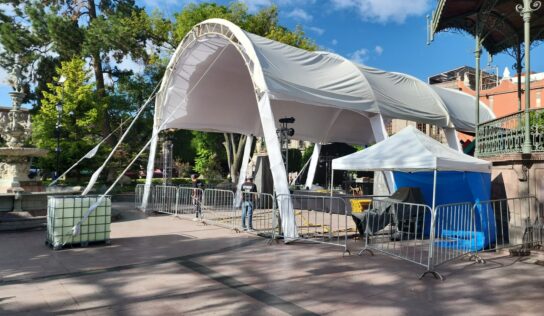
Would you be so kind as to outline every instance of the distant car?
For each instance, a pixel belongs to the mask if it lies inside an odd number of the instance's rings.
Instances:
[[[139,178],[145,178],[146,174],[145,170],[141,170],[139,171],[128,171],[124,174],[127,176],[134,179]],[[160,169],[155,169],[153,175],[154,178],[162,178],[163,176],[163,171]],[[172,168],[172,177],[177,178],[175,177],[179,177],[179,172],[176,168]]]
[[[126,174],[123,174],[131,179],[138,179],[140,176],[138,171],[130,170],[124,173]]]

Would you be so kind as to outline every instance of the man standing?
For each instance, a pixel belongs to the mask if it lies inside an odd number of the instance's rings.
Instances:
[[[246,181],[242,184],[241,188],[242,196],[242,227],[244,231],[247,230],[246,225],[246,215],[248,218],[248,226],[250,231],[254,230],[253,229],[252,222],[252,218],[254,206],[255,199],[257,191],[257,187],[253,182],[253,178],[250,176],[246,177]]]
[[[192,174],[191,177],[193,191],[192,189],[192,199],[194,207],[195,212],[195,216],[194,221],[197,221],[202,218],[201,211],[202,194],[204,186],[203,182],[199,179],[197,174]]]

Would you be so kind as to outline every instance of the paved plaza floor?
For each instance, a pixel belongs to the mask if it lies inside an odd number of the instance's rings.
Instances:
[[[167,216],[124,216],[124,221],[112,223],[112,245],[54,251],[44,245],[45,234],[43,230],[0,234],[0,315],[298,315],[541,315],[544,308],[544,268],[539,260],[515,258],[499,254],[488,254],[486,265],[460,260],[442,267],[445,282],[429,277],[420,280],[416,277],[423,269],[413,264],[382,255],[370,256],[342,256],[341,248],[300,242],[287,245],[280,243],[269,244],[261,237]]]

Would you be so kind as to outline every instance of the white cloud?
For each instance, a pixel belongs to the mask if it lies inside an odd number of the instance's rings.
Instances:
[[[388,0],[330,0],[336,9],[353,9],[357,11],[363,20],[367,21],[383,23],[391,22],[403,23],[408,16],[419,16],[428,12],[431,6],[431,0],[412,0],[408,1]]]
[[[241,2],[245,3],[247,6],[249,11],[251,12],[255,12],[264,7],[267,7],[273,4],[274,3],[270,0],[242,0]]]
[[[313,16],[304,10],[300,8],[296,8],[287,14],[287,17],[297,20],[301,20],[307,22],[308,22],[312,21],[313,17]]]
[[[129,56],[128,56],[123,59],[121,63],[116,64],[119,69],[122,70],[130,70],[135,74],[143,73],[145,67],[143,63],[139,63],[135,61]]]
[[[360,48],[362,49],[357,50],[349,55],[350,59],[355,62],[360,64],[364,64],[367,59],[368,61],[369,55],[368,57],[369,53],[368,49],[364,48]]]
[[[378,56],[382,55],[383,51],[384,51],[383,47],[382,47],[379,45],[377,45],[374,50],[375,52]]]
[[[317,27],[309,26],[311,27],[307,27],[307,29],[315,33],[320,36],[324,34],[325,30],[321,28]]]
[[[338,40],[337,39],[333,39],[331,42],[332,45],[337,45],[338,44]]]
[[[193,1],[188,1],[168,0],[143,0],[144,5],[148,7],[157,8],[161,9],[167,6],[175,5],[180,3],[185,4],[191,2],[195,2]]]
[[[268,7],[274,4],[280,7],[291,7],[295,5],[299,6],[303,6],[309,4],[315,4],[317,0],[239,0],[247,5],[250,12],[255,12],[265,7]]]

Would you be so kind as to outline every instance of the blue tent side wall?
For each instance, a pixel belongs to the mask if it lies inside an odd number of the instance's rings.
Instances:
[[[445,204],[469,202],[474,203],[482,201],[490,200],[491,188],[491,174],[487,173],[447,171],[439,171],[437,174],[436,206]],[[397,188],[404,187],[418,187],[421,191],[426,204],[432,207],[433,187],[434,172],[417,172],[411,173],[394,171],[394,177]],[[475,222],[477,234],[476,237],[476,246],[470,246],[477,249],[486,248],[495,243],[495,217],[493,212],[483,212],[480,206],[475,208],[476,218]],[[437,214],[437,219],[436,226],[438,230],[442,231],[442,235],[448,234],[457,235],[463,235],[463,231],[458,231],[459,227],[459,223],[454,223],[454,220],[446,218],[443,214]],[[457,212],[467,212],[467,214],[459,214],[460,218],[469,218],[468,213],[471,209],[465,208]],[[467,222],[466,226],[468,231],[471,224]],[[430,218],[429,221],[426,226],[430,228]],[[450,231],[453,229],[457,231]]]

